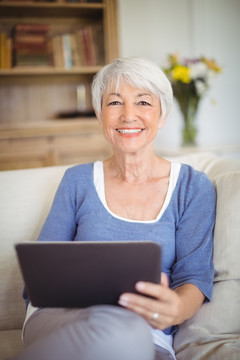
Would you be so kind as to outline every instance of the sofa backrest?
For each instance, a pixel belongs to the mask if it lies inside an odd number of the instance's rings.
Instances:
[[[15,243],[19,242],[36,240],[42,225],[49,210],[57,187],[66,167],[63,166],[59,167],[52,167],[39,169],[6,171],[0,172],[0,330],[14,329],[18,329],[22,327],[25,311],[25,306],[22,297],[23,284],[16,257],[14,246]]]

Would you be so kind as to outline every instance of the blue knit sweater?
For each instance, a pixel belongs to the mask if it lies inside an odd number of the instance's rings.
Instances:
[[[78,165],[67,170],[59,186],[50,212],[39,236],[39,241],[122,241],[150,240],[162,245],[163,250],[162,269],[169,277],[171,288],[175,288],[184,284],[189,283],[196,285],[203,293],[207,299],[211,299],[214,271],[212,260],[212,239],[215,220],[215,208],[216,194],[212,183],[204,173],[195,170],[187,165],[182,165],[177,183],[168,206],[159,220],[155,222],[130,222],[122,220],[110,214],[99,199],[93,180],[93,163]]]

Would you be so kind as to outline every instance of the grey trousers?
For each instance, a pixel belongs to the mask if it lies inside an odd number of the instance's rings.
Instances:
[[[151,332],[147,323],[144,319],[132,312],[122,308],[113,306],[101,305],[83,309],[51,309],[47,308],[38,310],[28,319],[24,332],[24,338],[25,348],[23,352],[11,360],[119,360],[139,360],[172,359],[164,349],[160,348],[156,351],[153,344]]]

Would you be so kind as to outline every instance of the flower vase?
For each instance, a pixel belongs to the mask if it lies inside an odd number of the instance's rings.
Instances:
[[[185,146],[195,146],[196,144],[197,129],[195,123],[196,115],[198,107],[199,98],[195,96],[193,98],[192,96],[187,99],[182,103],[179,101],[180,108],[182,113],[184,122],[182,132],[182,145]]]

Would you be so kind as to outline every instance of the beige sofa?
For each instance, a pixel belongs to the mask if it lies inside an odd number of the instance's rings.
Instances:
[[[240,235],[240,160],[217,157],[211,154],[197,153],[179,158],[180,162],[188,163],[201,170],[205,171],[214,183],[217,191],[217,217],[214,238],[214,252],[215,278],[212,302],[203,305],[199,312],[190,320],[184,323],[180,328],[175,338],[174,346],[179,360],[213,360],[240,359]],[[6,171],[0,173],[0,360],[6,359],[20,351],[23,347],[21,340],[21,330],[25,313],[25,306],[21,296],[23,284],[19,270],[14,248],[15,242],[34,241],[37,237],[53,199],[54,194],[66,167],[62,166],[27,170]]]

